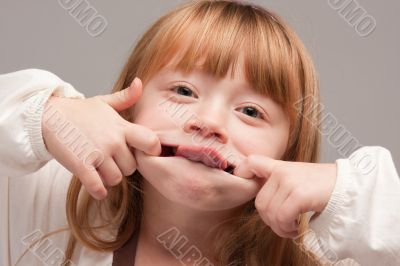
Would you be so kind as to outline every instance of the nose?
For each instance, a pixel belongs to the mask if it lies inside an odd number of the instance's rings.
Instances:
[[[224,144],[226,144],[228,140],[228,136],[227,132],[222,123],[217,121],[217,120],[210,117],[203,116],[201,117],[197,116],[190,119],[186,122],[184,126],[184,130],[186,133],[197,134],[201,134],[202,137],[207,138],[216,138],[216,140]]]

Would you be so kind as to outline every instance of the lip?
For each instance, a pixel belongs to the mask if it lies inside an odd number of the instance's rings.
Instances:
[[[171,158],[175,160],[181,160],[190,164],[192,164],[200,169],[207,169],[207,171],[211,171],[211,173],[213,173],[219,176],[221,176],[221,174],[224,178],[228,177],[231,178],[233,177],[239,180],[242,180],[243,178],[236,176],[232,173],[227,172],[223,170],[216,168],[209,167],[200,162],[192,161],[183,157],[177,156],[173,156],[175,157],[165,157],[167,158]],[[223,178],[222,180],[224,180]]]
[[[221,170],[229,174],[233,174],[234,171],[236,167],[235,163],[232,162],[226,158],[214,148],[209,146],[191,145],[180,144],[162,143],[161,142],[162,151],[160,155],[160,157],[179,157],[175,155],[178,146],[184,145],[185,146],[190,147],[203,148],[209,152],[219,157],[219,158],[223,158],[227,163],[227,167],[224,169],[220,169],[213,167],[209,167],[217,170]],[[190,161],[192,161],[184,157],[181,157]],[[203,162],[198,162],[201,163]]]

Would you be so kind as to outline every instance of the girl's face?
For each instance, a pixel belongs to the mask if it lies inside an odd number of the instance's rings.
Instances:
[[[187,75],[175,70],[168,65],[151,78],[143,89],[143,95],[133,108],[133,122],[151,128],[159,137],[162,145],[176,146],[183,145],[187,146],[208,147],[215,150],[232,165],[237,165],[247,156],[251,154],[259,154],[278,159],[282,157],[286,149],[289,133],[289,121],[282,108],[270,98],[259,94],[249,86],[245,79],[242,64],[238,64],[235,77],[231,78],[230,71],[223,79],[217,79],[200,70],[196,70]],[[225,210],[233,208],[245,203],[255,197],[262,184],[261,179],[244,179],[219,169],[207,166],[203,163],[190,160],[180,156],[150,156],[136,149],[135,154],[138,164],[138,169],[145,179],[161,194],[170,201],[188,206],[195,209],[208,210]],[[215,154],[209,152],[207,156],[215,158]],[[205,162],[204,156],[200,156]]]

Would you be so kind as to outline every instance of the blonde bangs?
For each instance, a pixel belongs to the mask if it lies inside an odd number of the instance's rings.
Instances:
[[[175,69],[188,73],[198,68],[218,78],[225,77],[230,69],[233,78],[239,57],[243,57],[243,71],[248,82],[256,91],[268,96],[286,108],[294,102],[298,95],[290,95],[299,89],[298,64],[296,53],[293,49],[286,32],[277,21],[275,15],[252,5],[245,5],[216,1],[200,1],[195,5],[191,4],[173,11],[173,15],[165,19],[161,18],[158,26],[157,32],[151,42],[146,48],[148,63],[146,67],[141,71],[144,82],[173,60]]]

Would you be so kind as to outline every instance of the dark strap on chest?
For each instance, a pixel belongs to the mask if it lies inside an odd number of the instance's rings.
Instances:
[[[138,240],[138,232],[137,232],[133,234],[133,235],[121,248],[113,252],[113,259],[112,266],[130,266],[134,265]]]

